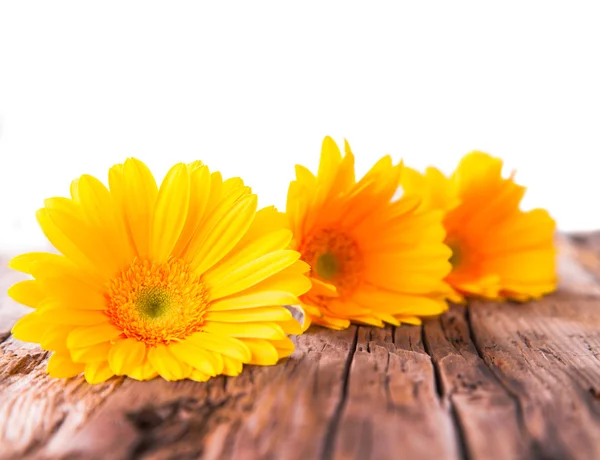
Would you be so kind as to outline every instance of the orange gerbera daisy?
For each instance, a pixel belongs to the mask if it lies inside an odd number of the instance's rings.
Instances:
[[[257,199],[238,177],[223,181],[220,175],[199,162],[174,165],[159,188],[147,166],[134,158],[110,169],[108,189],[96,178],[85,175],[72,183],[71,198],[51,198],[37,214],[38,222],[50,242],[63,254],[33,253],[17,256],[9,264],[12,268],[32,275],[34,279],[18,283],[8,291],[12,298],[35,309],[14,325],[13,334],[19,339],[38,343],[53,353],[48,363],[50,376],[66,378],[82,373],[89,383],[101,382],[115,375],[125,375],[141,381],[160,375],[167,380],[192,379],[200,382],[219,374],[238,375],[244,363],[268,365],[291,353],[295,347],[286,334],[301,332],[300,326],[283,305],[297,303],[297,296],[309,290],[308,265],[299,260],[299,253],[287,248],[293,235],[285,226],[285,218],[272,207],[256,211]]]
[[[526,188],[515,183],[513,174],[508,178],[502,178],[503,161],[481,152],[471,152],[464,157],[453,174],[448,178],[434,168],[428,168],[424,174],[407,168],[400,181],[406,196],[417,196],[423,199],[422,209],[440,209],[445,212],[444,223],[447,233],[446,242],[453,251],[451,261],[453,268],[447,280],[458,293],[454,300],[462,300],[462,295],[469,295],[498,300],[505,298],[522,301],[540,297],[555,290],[557,281],[556,270],[556,252],[554,242],[555,223],[546,210],[538,209],[526,212],[518,209]]]
[[[317,177],[301,165],[296,167],[296,180],[290,184],[287,202],[287,216],[294,235],[293,246],[311,266],[312,289],[300,299],[308,318],[307,327],[311,320],[317,324],[336,329],[346,329],[351,322],[381,326],[386,322],[395,325],[403,323],[420,324],[420,317],[440,314],[447,309],[445,298],[449,288],[443,280],[450,270],[449,258],[450,250],[443,242],[445,234],[441,221],[442,213],[438,211],[417,211],[420,200],[413,198],[393,199],[402,170],[402,165],[393,165],[390,156],[383,157],[359,182],[355,180],[353,155],[346,142],[344,158],[333,140],[327,136],[323,143],[320,165]]]

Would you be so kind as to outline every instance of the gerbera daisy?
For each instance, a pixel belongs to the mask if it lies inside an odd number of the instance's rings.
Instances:
[[[67,378],[83,372],[89,383],[102,382],[114,375],[125,375],[141,381],[159,375],[168,380],[190,379],[202,381],[219,374],[238,375],[244,363],[268,365],[291,353],[294,348],[286,333],[300,333],[300,326],[283,305],[297,303],[297,296],[310,289],[310,281],[302,274],[309,269],[295,250],[286,249],[293,235],[284,226],[285,218],[272,207],[256,211],[257,199],[239,178],[225,180],[199,162],[175,165],[167,174],[159,189],[147,166],[134,158],[109,169],[109,189],[95,178],[85,174],[71,184],[71,198],[50,198],[37,213],[38,221],[47,238],[62,255],[46,253],[29,253],[14,258],[8,265],[35,278],[13,285],[9,292],[12,299],[36,309],[17,322],[13,329],[15,338],[41,344],[42,348],[53,352],[48,363],[50,376]]]
[[[320,164],[317,177],[303,166],[296,166],[296,180],[290,183],[287,201],[287,215],[294,234],[293,245],[302,255],[302,259],[311,266],[312,289],[300,299],[309,319],[317,324],[336,329],[346,329],[351,322],[380,326],[385,322],[396,325],[403,323],[420,324],[420,317],[440,314],[448,308],[444,299],[449,289],[443,280],[450,270],[449,258],[450,250],[443,243],[445,233],[441,223],[442,213],[437,211],[416,211],[420,200],[412,198],[393,200],[403,165],[393,165],[390,156],[383,157],[359,182],[355,180],[354,157],[346,142],[344,158],[333,140],[327,136],[323,143]]]
[[[508,178],[502,178],[503,161],[481,152],[471,152],[464,157],[449,179],[435,168],[428,168],[424,175],[407,168],[401,179],[402,188],[407,196],[417,196],[423,199],[422,209],[440,209],[445,212],[444,223],[447,233],[446,242],[454,252],[451,259],[453,269],[447,280],[457,292],[455,300],[460,301],[467,295],[500,300],[504,298],[522,301],[540,297],[555,290],[557,283],[554,239],[555,223],[546,210],[538,209],[525,212],[518,209],[526,188],[515,183],[513,174]]]

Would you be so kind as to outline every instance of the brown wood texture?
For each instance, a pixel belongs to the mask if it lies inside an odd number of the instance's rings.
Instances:
[[[0,309],[0,459],[27,458],[142,459],[398,459],[600,459],[600,234],[583,234],[560,238],[560,290],[555,294],[529,304],[475,302],[467,307],[454,306],[447,314],[420,327],[385,328],[353,327],[343,333],[316,328],[297,338],[297,352],[274,367],[247,367],[238,378],[218,377],[206,383],[153,381],[139,382],[117,377],[104,384],[90,386],[80,377],[66,381],[49,379],[45,374],[46,353],[35,346],[19,342],[10,336],[11,325],[25,310],[3,296]],[[21,277],[6,270],[0,275],[1,292]]]

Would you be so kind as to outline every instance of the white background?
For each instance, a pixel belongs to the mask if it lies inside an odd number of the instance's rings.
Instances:
[[[201,159],[228,177],[240,175],[260,196],[261,204],[283,205],[295,162],[316,169],[322,136],[329,134],[342,143],[345,136],[353,147],[361,173],[384,153],[420,168],[433,163],[449,173],[463,154],[477,148],[505,159],[507,170],[518,169],[517,180],[529,188],[524,207],[548,207],[563,230],[600,228],[600,187],[598,161],[600,150],[600,10],[597,2],[365,2],[212,2],[113,2],[3,1],[0,5],[0,250],[7,253],[40,247],[44,240],[33,216],[45,197],[67,194],[70,180],[86,172],[106,180],[108,167],[133,155],[145,161],[160,178],[174,162]]]

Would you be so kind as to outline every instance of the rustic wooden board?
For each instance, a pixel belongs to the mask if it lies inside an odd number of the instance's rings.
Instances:
[[[102,385],[88,386],[82,379],[52,380],[45,375],[46,352],[11,338],[9,331],[15,320],[27,310],[3,296],[0,308],[0,458],[165,459],[169,458],[246,459],[379,459],[396,458],[425,459],[600,458],[600,233],[561,238],[561,286],[558,293],[528,304],[475,302],[467,308],[455,306],[440,319],[428,321],[424,327],[375,328],[353,327],[343,333],[314,328],[296,339],[298,351],[275,367],[247,367],[239,378],[218,377],[206,383],[152,381],[144,383],[117,377]],[[1,292],[22,276],[5,270],[0,277]]]

